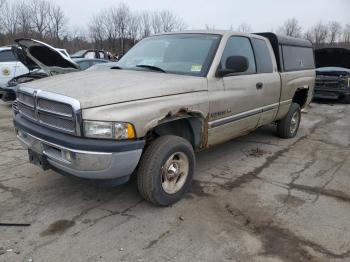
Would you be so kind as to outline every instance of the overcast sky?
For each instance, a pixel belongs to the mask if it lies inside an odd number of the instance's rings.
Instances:
[[[254,31],[268,31],[275,29],[287,19],[293,17],[297,18],[304,29],[315,24],[319,21],[327,22],[331,20],[336,20],[343,24],[350,23],[350,0],[208,0],[130,0],[126,1],[112,0],[55,0],[64,10],[69,18],[70,27],[84,27],[88,22],[92,14],[101,9],[116,5],[122,2],[126,3],[133,11],[169,9],[184,19],[189,29],[203,29],[206,25],[213,26],[217,29],[229,29],[232,24],[234,28],[238,25],[243,22],[249,23]]]

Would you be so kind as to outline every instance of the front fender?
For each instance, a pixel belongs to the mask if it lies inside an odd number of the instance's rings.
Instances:
[[[134,125],[137,137],[140,138],[145,136],[147,132],[162,123],[165,119],[174,117],[185,114],[194,114],[206,118],[209,112],[209,103],[207,91],[197,92],[159,97],[109,105],[94,108],[84,109],[82,111],[82,116],[84,120],[109,121],[115,121],[128,122]]]

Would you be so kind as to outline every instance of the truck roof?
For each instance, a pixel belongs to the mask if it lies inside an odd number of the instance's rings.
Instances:
[[[170,32],[155,34],[158,35],[181,34],[214,34],[219,35],[234,34],[250,36],[261,36],[266,38],[270,41],[273,46],[278,44],[295,46],[304,47],[308,47],[312,48],[312,43],[308,40],[304,39],[285,36],[279,35],[276,34],[271,32],[251,33],[247,33],[237,32],[229,30],[183,30],[185,31]]]
[[[156,34],[154,35],[161,35],[180,34],[207,34],[224,35],[235,33],[239,35],[253,36],[252,35],[254,34],[247,33],[237,32],[229,30],[186,30],[182,31],[168,32]]]
[[[256,33],[254,34],[259,35],[265,37],[270,40],[270,41],[273,46],[278,44],[285,45],[296,46],[303,47],[307,47],[311,48],[313,47],[312,43],[308,40],[304,39],[291,37],[287,36],[278,35],[270,32],[264,32],[260,33]]]

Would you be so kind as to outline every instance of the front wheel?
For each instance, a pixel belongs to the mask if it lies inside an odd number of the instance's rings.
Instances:
[[[350,104],[350,93],[348,96],[347,94],[344,98],[344,103],[346,104]]]
[[[191,184],[194,172],[195,164],[195,158],[193,149],[190,143],[186,140],[180,137],[168,135],[158,138],[150,144],[141,158],[137,174],[137,183],[140,194],[147,200],[156,205],[163,206],[168,206],[175,203],[181,199],[183,195],[187,192]]]
[[[296,103],[292,103],[288,112],[286,116],[281,120],[277,122],[277,135],[282,138],[291,138],[295,137],[298,131],[300,123],[301,117],[301,110],[300,105]]]

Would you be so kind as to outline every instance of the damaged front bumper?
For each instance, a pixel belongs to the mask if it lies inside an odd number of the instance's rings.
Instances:
[[[140,140],[134,141],[111,141],[83,138],[66,135],[46,128],[33,123],[16,114],[14,121],[17,136],[24,148],[28,149],[29,157],[31,162],[42,167],[43,169],[47,169],[51,168],[63,174],[68,174],[82,178],[89,179],[107,180],[112,179],[122,179],[126,181],[135,169],[140,159],[145,141]]]

